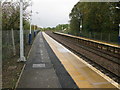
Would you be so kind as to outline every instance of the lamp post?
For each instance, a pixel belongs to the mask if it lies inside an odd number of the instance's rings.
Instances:
[[[78,14],[79,26],[79,35],[81,35],[82,27],[82,15],[83,14],[79,13]]]
[[[83,24],[83,19],[82,21],[83,16],[82,18],[83,14],[80,14],[80,19],[81,17],[80,24],[80,36],[82,34]]]
[[[118,44],[120,44],[120,23],[119,25],[119,29],[118,40]],[[120,10],[120,7],[115,7],[115,8]]]
[[[29,41],[28,42],[30,46],[32,43],[32,39],[31,28],[32,16],[32,0],[31,2],[31,10],[30,15],[31,13],[30,18],[30,28],[29,37]]]
[[[34,38],[35,36],[35,26],[37,25],[34,25]]]
[[[119,32],[118,41],[120,45],[120,23],[119,25]]]
[[[34,36],[35,38],[36,34],[35,30],[37,25],[34,25]],[[37,14],[39,14],[39,12],[34,12]]]
[[[19,58],[18,62],[22,62],[26,61],[25,57],[24,56],[24,44],[23,41],[24,43],[23,39],[24,41],[23,36],[23,2],[24,1],[20,0],[20,60]]]
[[[77,12],[78,16],[77,14],[78,17],[77,18],[79,22],[79,34],[77,35],[81,35],[82,27],[82,13],[80,13],[80,9],[78,8],[76,8],[78,13]]]
[[[29,38],[29,45],[33,44],[30,42],[32,42],[32,38],[31,29],[31,17],[30,20],[30,27]]]

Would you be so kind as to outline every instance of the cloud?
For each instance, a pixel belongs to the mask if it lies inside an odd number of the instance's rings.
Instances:
[[[33,2],[33,7],[32,5],[33,12],[32,23],[37,25],[39,26],[46,27],[50,26],[49,27],[57,26],[56,25],[64,23],[68,23],[69,19],[69,14],[71,11],[71,10],[73,7],[79,0],[32,0]],[[36,12],[39,12],[39,14],[34,13]]]

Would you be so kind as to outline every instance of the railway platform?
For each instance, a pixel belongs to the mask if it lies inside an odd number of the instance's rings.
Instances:
[[[73,80],[69,75],[68,73],[58,59],[54,53],[50,48],[49,46],[43,37],[41,31],[37,36],[31,48],[31,50],[29,54],[28,59],[24,67],[20,77],[16,86],[17,89],[22,88],[78,88],[78,87]]]
[[[80,58],[62,45],[53,39],[45,33],[44,32],[40,32],[37,36],[32,46],[28,59],[21,75],[18,81],[16,88],[109,88],[117,90],[117,88],[120,88],[118,84],[114,81],[108,77],[92,66],[86,62],[81,58]]]

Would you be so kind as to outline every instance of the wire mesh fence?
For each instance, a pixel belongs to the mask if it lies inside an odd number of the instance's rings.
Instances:
[[[100,41],[114,44],[120,44],[118,40],[119,36],[118,38],[118,34],[119,32],[118,31],[108,32],[91,32],[85,31],[81,31],[80,33],[79,31],[79,35],[77,32],[77,36],[83,37],[86,38],[90,38],[91,39]],[[56,32],[67,33],[65,34],[76,35],[72,33],[70,33],[72,32],[59,30]]]
[[[20,31],[18,30],[6,30],[2,31],[2,60],[8,60],[6,59],[16,56],[14,55],[19,55],[20,47],[20,40],[19,36],[20,38],[19,34],[20,36]],[[24,48],[26,48],[28,44],[29,34],[29,30],[24,30]],[[32,29],[32,42],[34,38],[34,32]],[[25,53],[25,50],[24,51]]]
[[[92,39],[101,41],[111,43],[118,44],[118,32],[107,33],[101,32],[82,32],[81,31],[80,36]]]

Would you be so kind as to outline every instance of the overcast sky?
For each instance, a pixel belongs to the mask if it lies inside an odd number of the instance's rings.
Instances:
[[[33,13],[32,20],[32,24],[35,24],[42,27],[53,27],[59,24],[64,24],[68,23],[69,19],[69,14],[71,11],[71,10],[73,7],[79,0],[32,0],[33,4],[32,7]],[[37,14],[34,12],[39,12],[39,14]]]

